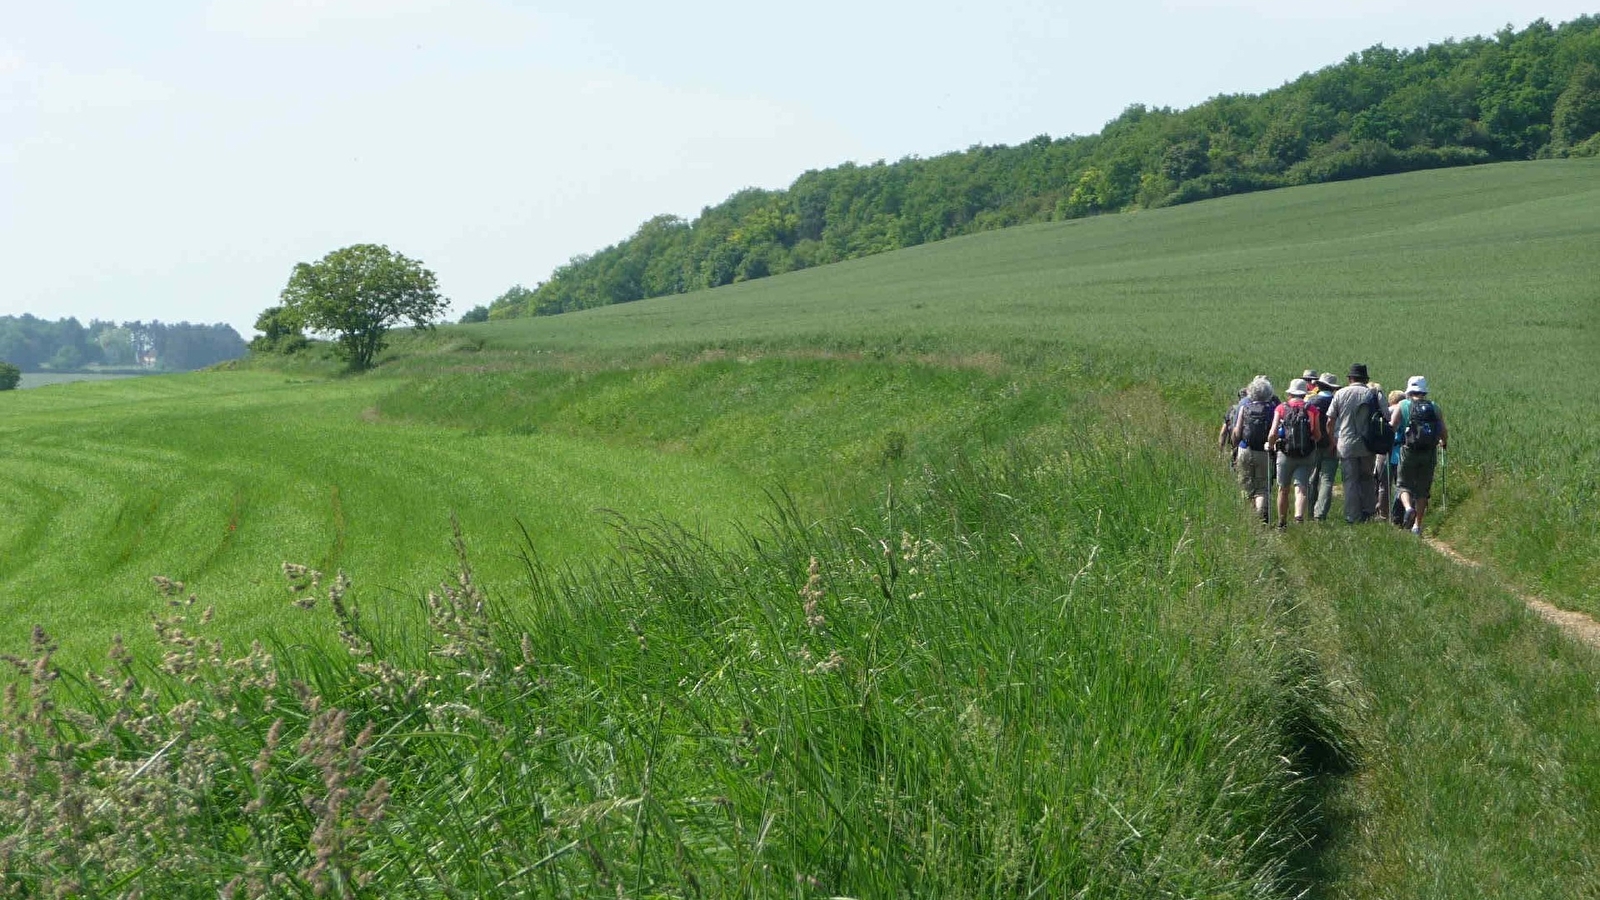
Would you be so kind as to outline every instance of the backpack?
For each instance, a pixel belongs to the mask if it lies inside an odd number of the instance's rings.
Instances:
[[[1376,455],[1384,455],[1389,453],[1395,445],[1395,435],[1387,414],[1386,405],[1377,391],[1370,391],[1372,411],[1364,425],[1362,440],[1367,449]]]
[[[1316,446],[1312,436],[1310,413],[1304,403],[1291,403],[1286,406],[1281,425],[1283,433],[1280,445],[1283,451],[1290,457],[1298,458],[1309,456]]]
[[[1275,410],[1272,404],[1262,401],[1251,401],[1240,411],[1241,423],[1240,427],[1243,437],[1243,442],[1252,450],[1263,450],[1270,434],[1271,421]]]
[[[1321,438],[1316,442],[1316,446],[1323,448],[1331,447],[1333,443],[1333,435],[1328,426],[1328,412],[1332,399],[1332,393],[1318,393],[1307,398],[1305,402],[1308,410],[1320,423]]]
[[[1433,450],[1439,445],[1441,424],[1436,406],[1429,400],[1413,400],[1410,406],[1409,421],[1404,434],[1404,446],[1409,449],[1422,451]]]

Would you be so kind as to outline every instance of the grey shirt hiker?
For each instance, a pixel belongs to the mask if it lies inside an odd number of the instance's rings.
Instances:
[[[1335,426],[1338,457],[1349,458],[1373,455],[1373,451],[1367,448],[1363,436],[1367,420],[1373,410],[1383,413],[1387,410],[1386,400],[1365,383],[1346,385],[1334,394],[1328,413]]]

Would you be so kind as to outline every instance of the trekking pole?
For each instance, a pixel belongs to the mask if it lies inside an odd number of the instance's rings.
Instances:
[[[1268,456],[1269,465],[1268,482],[1268,488],[1266,502],[1266,508],[1267,512],[1264,521],[1269,527],[1272,523],[1271,514],[1276,503],[1276,499],[1274,495],[1274,481],[1276,465],[1273,454],[1269,453]]]
[[[1446,450],[1440,447],[1439,456],[1439,468],[1438,475],[1441,513],[1447,508],[1447,494],[1445,488],[1445,479],[1447,456]]]

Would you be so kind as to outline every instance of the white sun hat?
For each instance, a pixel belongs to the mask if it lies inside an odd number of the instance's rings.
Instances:
[[[1302,397],[1306,395],[1308,391],[1307,381],[1302,378],[1296,378],[1291,383],[1287,391],[1288,395],[1296,397]]]
[[[1406,393],[1419,393],[1424,394],[1428,393],[1428,385],[1425,377],[1420,375],[1410,377],[1407,383]]]

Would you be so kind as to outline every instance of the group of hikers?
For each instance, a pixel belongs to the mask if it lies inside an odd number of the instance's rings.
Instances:
[[[1229,453],[1244,492],[1264,524],[1271,524],[1271,485],[1277,481],[1277,528],[1288,527],[1291,489],[1295,522],[1327,519],[1336,477],[1344,483],[1344,517],[1347,522],[1390,521],[1421,536],[1441,455],[1447,448],[1448,432],[1441,409],[1430,399],[1427,379],[1419,374],[1408,379],[1405,390],[1384,394],[1380,385],[1370,381],[1366,364],[1351,365],[1345,386],[1334,373],[1307,370],[1289,383],[1286,401],[1279,398],[1267,377],[1256,375],[1225,415],[1218,438],[1220,448]]]

